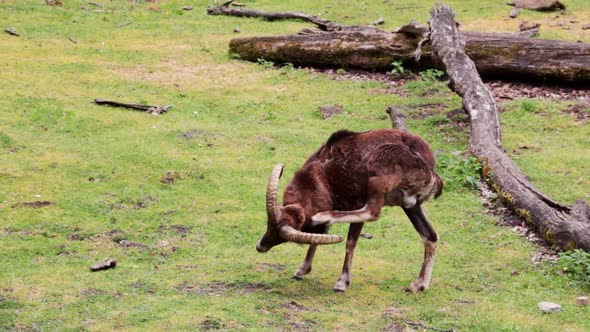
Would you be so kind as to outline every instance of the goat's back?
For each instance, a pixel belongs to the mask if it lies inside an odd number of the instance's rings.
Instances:
[[[333,209],[342,210],[360,209],[366,203],[368,179],[373,176],[398,169],[408,170],[405,175],[411,179],[419,175],[434,172],[434,158],[431,150],[425,141],[416,135],[393,129],[382,129],[363,132],[355,132],[344,130],[335,132],[322,147],[307,160],[302,171],[320,169],[325,173],[323,177],[330,190]]]

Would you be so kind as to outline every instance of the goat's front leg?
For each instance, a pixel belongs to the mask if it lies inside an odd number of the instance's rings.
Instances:
[[[357,210],[347,211],[327,211],[318,213],[312,216],[312,221],[314,226],[324,224],[331,225],[335,223],[359,223],[369,221],[376,221],[379,217],[382,206],[383,207],[385,199],[385,193],[389,192],[399,184],[398,176],[387,176],[385,177],[370,177],[367,191],[368,193],[368,197],[367,202],[363,208]]]
[[[318,213],[312,216],[313,227],[324,224],[331,225],[337,223],[360,223],[370,221],[376,221],[379,217],[381,207],[384,203],[372,205],[366,204],[363,208],[349,211],[327,211]]]
[[[419,204],[412,208],[402,208],[412,223],[414,227],[421,236],[424,244],[424,260],[418,277],[406,290],[413,293],[426,290],[429,286],[434,262],[438,237],[437,233],[435,231],[424,215],[421,205]]]
[[[333,289],[338,292],[344,292],[350,283],[352,278],[351,275],[352,260],[357,242],[362,230],[364,223],[354,223],[350,225],[350,226],[347,238],[346,251],[345,259],[343,265],[342,273],[335,285]]]
[[[305,258],[303,262],[292,277],[297,280],[302,280],[304,276],[311,272],[312,266],[312,262],[318,245],[316,244],[311,244],[308,250]]]

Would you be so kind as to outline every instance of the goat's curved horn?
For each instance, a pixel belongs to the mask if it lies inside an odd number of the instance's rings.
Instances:
[[[337,235],[323,234],[307,233],[299,231],[290,226],[284,226],[280,228],[280,233],[283,238],[288,241],[303,244],[331,244],[338,243],[343,241],[343,237]]]
[[[281,176],[283,168],[283,164],[277,164],[273,169],[268,184],[266,194],[266,208],[269,227],[276,225],[280,217],[280,212],[277,199],[277,193],[278,183]]]

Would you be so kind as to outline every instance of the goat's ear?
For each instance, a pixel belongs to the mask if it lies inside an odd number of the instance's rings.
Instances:
[[[285,213],[287,213],[291,218],[291,220],[296,224],[292,225],[295,228],[300,229],[303,225],[305,223],[306,217],[303,209],[300,205],[296,204],[291,204],[293,205],[288,205],[283,208]]]
[[[304,224],[306,220],[306,217],[303,208],[299,208],[295,210],[294,218],[295,217],[296,219],[297,227],[301,228]]]
[[[443,181],[438,174],[435,173],[435,178],[436,176],[434,187],[433,189],[434,193],[434,198],[436,199],[441,195],[443,191],[444,183]]]

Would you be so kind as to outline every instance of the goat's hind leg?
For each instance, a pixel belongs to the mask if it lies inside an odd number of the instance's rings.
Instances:
[[[304,276],[311,272],[313,259],[318,246],[317,244],[311,244],[308,249],[306,256],[303,262],[292,277],[297,280],[302,280]]]
[[[420,205],[418,205],[412,208],[402,208],[412,223],[414,227],[421,236],[424,244],[424,258],[420,273],[418,277],[406,290],[413,293],[428,289],[430,283],[438,239],[438,235],[426,218]]]

